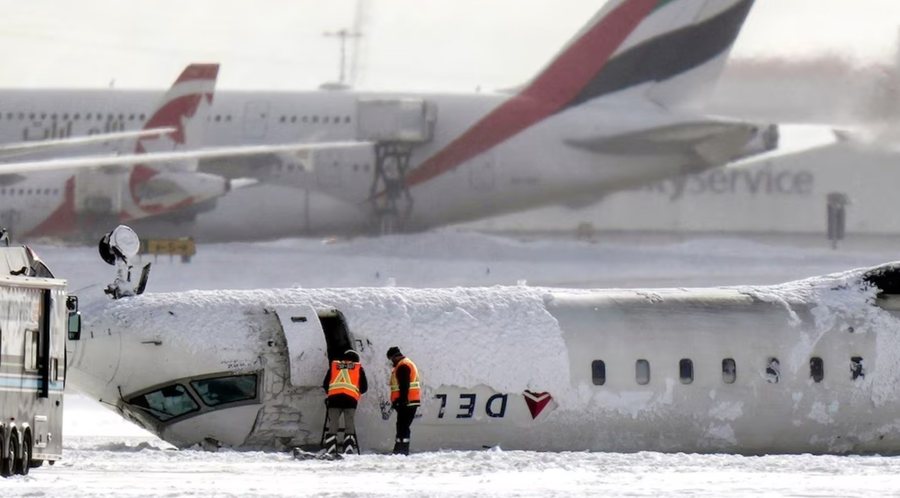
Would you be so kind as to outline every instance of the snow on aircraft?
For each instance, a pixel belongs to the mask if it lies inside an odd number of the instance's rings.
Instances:
[[[418,229],[553,203],[581,205],[598,201],[605,193],[727,163],[731,159],[773,146],[759,143],[762,130],[754,124],[702,115],[689,109],[691,104],[704,97],[715,82],[754,1],[750,0],[610,0],[535,78],[513,94],[392,94],[331,89],[303,92],[219,91],[207,121],[205,138],[207,145],[274,144],[302,141],[371,141],[371,147],[320,150],[303,161],[276,154],[232,161],[217,160],[201,165],[201,171],[238,177],[252,176],[266,182],[299,187],[297,197],[310,190],[352,204],[357,213],[328,223],[328,231]],[[0,91],[0,137],[52,137],[59,133],[81,133],[104,122],[85,122],[84,117],[94,111],[90,103],[109,98],[107,91],[9,91]],[[103,112],[118,117],[108,128],[132,127],[131,118],[145,112],[154,97],[145,92],[116,92],[116,110]],[[22,117],[47,114],[56,119],[38,123]],[[179,221],[191,218],[191,211],[178,211]]]
[[[24,142],[8,143],[0,146],[0,157],[7,158],[23,154],[45,153],[40,159],[0,163],[0,223],[10,231],[23,236],[82,234],[96,232],[96,226],[107,226],[109,221],[123,221],[208,208],[207,203],[227,193],[232,187],[246,185],[248,180],[235,180],[219,175],[196,171],[197,161],[204,158],[247,157],[277,153],[289,155],[325,147],[339,147],[356,145],[326,143],[235,146],[196,149],[206,111],[212,100],[218,69],[218,64],[191,64],[183,71],[155,109],[151,112],[125,115],[114,111],[119,102],[108,94],[98,95],[93,98],[73,101],[94,112],[27,113],[28,120],[49,120],[49,128],[37,137],[26,128],[23,132]],[[53,157],[61,147],[79,146],[81,150],[115,152],[115,154]],[[122,154],[122,141],[134,137],[133,154]],[[125,119],[143,124],[142,130],[125,130]],[[6,123],[26,114],[6,112]],[[70,121],[64,126],[58,123],[59,118]],[[75,130],[74,122],[88,128]]]
[[[355,419],[363,451],[389,451],[395,426],[389,411],[388,366],[383,353],[395,344],[417,363],[424,384],[420,417],[413,424],[412,450],[471,449],[499,446],[503,449],[761,453],[899,453],[900,443],[900,262],[774,286],[683,289],[583,290],[518,287],[434,289],[370,288],[198,291],[151,294],[82,306],[85,334],[68,342],[69,384],[177,446],[201,445],[274,450],[319,444],[324,416],[322,380],[329,359],[351,347],[360,352],[369,380],[369,392],[363,397]]]

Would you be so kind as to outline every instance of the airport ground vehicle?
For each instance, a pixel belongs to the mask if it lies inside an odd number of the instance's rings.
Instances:
[[[0,247],[0,451],[0,474],[5,477],[15,474],[26,475],[31,467],[40,466],[45,460],[52,463],[62,456],[63,391],[66,377],[66,337],[76,339],[80,335],[81,321],[76,298],[67,294],[67,284],[65,280],[55,278],[46,266],[29,247]]]

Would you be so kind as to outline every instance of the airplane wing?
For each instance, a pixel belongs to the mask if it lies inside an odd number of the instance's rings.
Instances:
[[[128,166],[138,164],[144,165],[189,160],[238,157],[246,157],[263,154],[281,154],[305,152],[315,150],[352,148],[372,145],[367,142],[344,141],[339,142],[294,143],[290,144],[241,146],[234,146],[189,150],[135,154],[90,156],[15,162],[0,163],[0,175],[71,169],[92,168],[111,166]]]
[[[17,156],[64,147],[74,147],[90,144],[139,138],[154,137],[174,132],[177,128],[171,127],[158,127],[141,130],[105,133],[56,139],[0,144],[0,159],[6,159]]]

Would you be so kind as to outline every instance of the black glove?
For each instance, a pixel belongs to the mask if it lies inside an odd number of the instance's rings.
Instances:
[[[396,411],[397,409],[398,411],[401,405],[399,400],[394,400],[396,401],[391,402],[391,408]]]

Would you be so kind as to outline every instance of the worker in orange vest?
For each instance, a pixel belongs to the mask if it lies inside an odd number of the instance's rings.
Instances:
[[[397,413],[396,433],[393,454],[409,455],[410,438],[411,434],[410,427],[418,407],[421,402],[421,385],[417,367],[410,359],[403,355],[398,347],[394,346],[388,349],[387,356],[393,364],[390,382],[391,394],[391,406]]]
[[[355,427],[355,412],[360,398],[367,390],[367,380],[357,352],[351,349],[346,351],[340,359],[336,359],[332,362],[323,382],[323,387],[326,391],[327,421],[327,427],[324,442],[325,453],[338,454],[337,433],[340,427],[341,417],[344,424],[344,438],[342,442],[342,453],[359,453]]]

